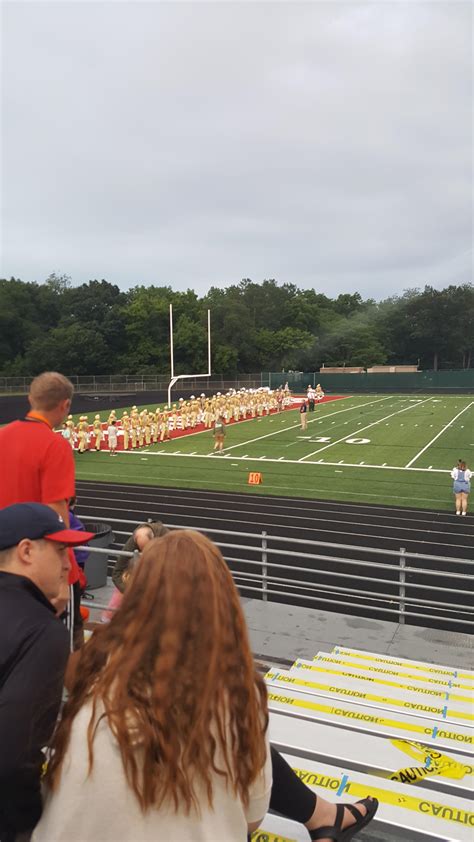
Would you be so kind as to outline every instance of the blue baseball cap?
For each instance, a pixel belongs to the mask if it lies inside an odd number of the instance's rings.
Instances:
[[[24,539],[36,540],[45,539],[72,546],[85,544],[94,537],[94,533],[69,529],[65,527],[63,519],[49,506],[36,503],[19,503],[0,510],[0,551],[17,545]]]

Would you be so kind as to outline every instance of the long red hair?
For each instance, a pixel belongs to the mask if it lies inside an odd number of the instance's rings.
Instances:
[[[109,624],[97,630],[82,650],[73,686],[54,740],[48,776],[52,789],[58,784],[74,718],[83,705],[92,701],[92,712],[88,730],[89,772],[94,760],[94,736],[99,720],[105,716],[119,746],[125,774],[143,810],[167,801],[189,813],[192,807],[199,809],[195,784],[203,784],[210,806],[213,801],[212,776],[216,773],[225,777],[236,795],[246,804],[250,786],[263,767],[266,753],[264,736],[268,722],[265,685],[254,664],[239,596],[231,575],[218,548],[199,532],[179,530],[149,542],[134,570],[121,606]]]

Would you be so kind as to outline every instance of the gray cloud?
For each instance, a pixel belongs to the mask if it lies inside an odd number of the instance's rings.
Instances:
[[[357,289],[377,298],[426,283],[440,286],[472,279],[472,10],[471,3],[468,2],[272,3],[9,2],[3,9],[3,87],[2,110],[3,172],[2,275],[42,280],[53,270],[70,274],[75,283],[102,276],[126,288],[135,283],[166,283],[203,292],[210,286],[271,277],[332,293]]]

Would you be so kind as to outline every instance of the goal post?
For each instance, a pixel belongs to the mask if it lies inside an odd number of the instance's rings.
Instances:
[[[174,385],[181,380],[188,379],[193,379],[207,377],[211,377],[211,342],[210,309],[207,310],[208,349],[208,371],[205,373],[200,373],[177,375],[174,374],[174,352],[173,329],[173,314],[172,303],[169,306],[170,332],[170,366],[171,378],[168,387],[168,407],[171,407],[171,391]]]

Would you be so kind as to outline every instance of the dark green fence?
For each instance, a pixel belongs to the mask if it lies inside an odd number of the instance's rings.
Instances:
[[[272,372],[262,375],[262,383],[274,389],[288,381],[291,391],[303,393],[309,384],[314,385],[320,383],[324,391],[329,394],[348,393],[422,393],[469,394],[474,393],[474,369],[447,371],[424,371],[412,373],[350,374],[326,374],[322,371],[318,372]]]

